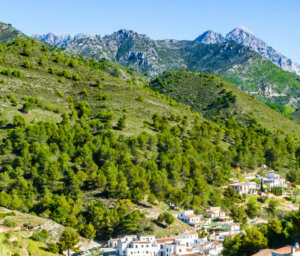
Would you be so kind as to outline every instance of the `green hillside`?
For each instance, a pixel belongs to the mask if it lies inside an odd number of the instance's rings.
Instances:
[[[243,93],[237,96],[244,105],[237,104],[233,112],[245,111],[245,106],[260,105],[259,112],[280,117],[290,126],[280,132],[271,129],[277,120],[272,123],[268,116],[265,122],[261,116],[242,115],[244,120],[240,122],[235,116],[227,115],[221,120],[214,116],[220,113],[203,109],[204,118],[199,113],[181,105],[171,98],[149,89],[147,79],[126,68],[106,61],[99,62],[79,56],[48,49],[34,40],[16,39],[7,45],[0,45],[0,78],[1,84],[0,111],[0,206],[49,218],[65,226],[75,228],[83,237],[102,239],[127,233],[164,233],[155,221],[149,221],[142,209],[137,207],[147,201],[148,209],[162,202],[196,210],[201,210],[211,206],[221,205],[225,209],[230,210],[235,207],[229,197],[222,199],[222,187],[238,174],[236,169],[246,172],[265,164],[279,171],[294,172],[299,164],[300,146],[296,124]],[[183,73],[191,83],[203,79],[213,81],[206,87],[215,86],[219,91],[230,86],[213,76],[204,76],[197,73]],[[228,103],[238,90],[230,95],[226,88]],[[184,105],[191,100],[187,97]],[[219,101],[217,96],[212,101]]]
[[[225,77],[224,78],[238,87],[253,94],[263,101],[266,101],[283,105],[289,105],[296,109],[299,109],[299,103],[296,95],[298,95],[300,88],[300,78],[298,75],[287,72],[278,67],[265,59],[257,57],[233,67],[222,73]]]
[[[247,94],[231,84],[214,75],[208,75],[196,72],[178,71],[174,71],[170,72],[164,72],[160,77],[153,79],[150,84],[150,88],[166,95],[187,106],[203,114],[204,117],[215,121],[218,116],[229,118],[234,116],[243,121],[246,121],[248,117],[251,117],[263,126],[271,130],[281,130],[289,134],[300,135],[300,126],[290,119],[277,111],[268,107],[254,97]]]
[[[108,36],[96,38],[88,38],[72,41],[66,45],[66,51],[82,54],[86,56],[90,56],[100,59],[104,57],[136,70],[142,73],[146,73],[153,77],[161,74],[167,70],[179,70],[183,69],[190,70],[212,74],[217,74],[246,92],[256,96],[258,99],[281,105],[287,105],[295,109],[299,109],[299,104],[298,97],[300,89],[300,76],[285,71],[281,69],[250,49],[232,41],[215,44],[203,44],[197,41],[179,40],[153,40],[147,36],[126,30],[121,30]]]
[[[7,43],[13,41],[15,37],[25,37],[25,35],[20,31],[16,29],[10,24],[8,24],[0,22],[0,43]]]

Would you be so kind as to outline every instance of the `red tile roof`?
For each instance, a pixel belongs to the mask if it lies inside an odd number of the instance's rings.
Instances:
[[[193,214],[189,214],[184,216],[191,218],[198,217],[197,215]]]
[[[159,243],[172,242],[174,241],[174,238],[161,238],[156,240],[158,244]]]
[[[273,251],[272,249],[265,249],[257,253],[252,255],[253,256],[271,256]]]
[[[290,254],[292,252],[292,248],[288,246],[284,247],[278,249],[274,251],[275,253],[284,255],[285,254]]]

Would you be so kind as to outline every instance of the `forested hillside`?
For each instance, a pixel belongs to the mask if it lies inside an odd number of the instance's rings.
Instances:
[[[299,167],[300,155],[299,139],[296,132],[276,131],[247,114],[241,122],[234,114],[210,120],[203,118],[200,113],[191,111],[174,100],[149,89],[144,77],[138,75],[131,70],[115,65],[110,70],[110,63],[106,61],[99,62],[79,56],[50,50],[35,41],[17,38],[12,43],[0,45],[1,117],[0,166],[0,206],[35,214],[52,219],[66,226],[75,227],[82,236],[102,238],[115,234],[142,232],[151,230],[151,226],[140,225],[146,218],[140,210],[133,210],[130,201],[138,203],[145,199],[152,203],[162,201],[188,208],[200,209],[212,205],[221,205],[226,209],[233,207],[230,198],[221,199],[222,191],[221,187],[236,173],[236,169],[250,170],[265,164],[277,170],[295,171]],[[261,105],[261,111],[274,112],[266,106]],[[104,198],[111,200],[113,207],[103,203]],[[226,83],[217,78],[218,83]],[[250,100],[248,104],[258,103]],[[87,197],[92,191],[94,196]]]
[[[160,76],[152,80],[150,84],[150,88],[166,95],[187,106],[196,111],[201,112],[206,119],[216,120],[222,118],[230,118],[235,117],[239,120],[244,122],[251,117],[266,128],[273,130],[281,130],[289,134],[300,135],[299,125],[292,121],[288,114],[290,114],[288,106],[274,105],[270,104],[270,108],[258,100],[253,96],[248,95],[228,82],[226,82],[215,75],[186,71],[166,71]],[[281,115],[279,109],[281,109]]]

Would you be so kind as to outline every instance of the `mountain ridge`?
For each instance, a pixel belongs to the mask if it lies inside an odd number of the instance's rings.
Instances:
[[[209,31],[205,32],[203,36],[198,37],[198,40],[202,40],[208,43],[203,43],[196,40],[192,41],[186,40],[153,40],[148,36],[129,30],[122,29],[110,35],[102,37],[86,38],[71,41],[64,47],[65,51],[84,55],[98,59],[105,58],[136,70],[141,73],[147,74],[151,77],[161,74],[166,70],[178,70],[182,69],[195,70],[201,72],[218,74],[245,91],[256,96],[262,100],[282,105],[288,105],[296,109],[299,109],[298,100],[298,94],[300,90],[300,78],[292,73],[284,71],[248,47],[232,40],[228,40],[220,34]],[[250,36],[249,31],[242,28],[238,28],[230,32],[232,36],[241,33]],[[221,42],[219,43],[209,43],[211,42]]]
[[[253,32],[249,29],[243,26],[239,26],[229,32],[224,36],[221,33],[210,30],[205,31],[204,33],[197,37],[194,41],[206,44],[224,43],[224,42],[232,40],[244,46],[249,47],[263,57],[269,60],[276,65],[286,71],[300,75],[300,65],[285,56],[266,43],[261,39],[255,36]],[[46,34],[40,35],[36,34],[31,36],[38,39],[49,43],[54,44],[60,47],[66,47],[70,42],[86,38],[91,38],[100,37],[100,36],[81,33],[73,36],[69,34],[55,34],[50,32]],[[148,36],[135,32],[131,30],[121,29],[109,35],[105,35],[104,38],[108,38],[114,35],[119,34],[127,35],[128,37],[133,36],[145,36],[150,39]],[[178,39],[173,41],[179,41]],[[165,41],[163,40],[157,40],[160,41]]]
[[[254,33],[245,27],[240,26],[227,33],[224,37],[222,34],[212,31],[208,34],[204,33],[194,40],[204,43],[215,43],[214,40],[217,34],[219,39],[219,42],[223,42],[232,40],[244,46],[249,47],[263,57],[267,59],[279,67],[286,71],[300,75],[300,65],[285,56],[277,51],[266,43],[261,39],[255,36]]]

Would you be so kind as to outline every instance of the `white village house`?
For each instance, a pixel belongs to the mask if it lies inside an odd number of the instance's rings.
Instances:
[[[264,184],[268,184],[269,188],[278,187],[285,187],[287,186],[286,181],[283,177],[282,179],[279,174],[276,174],[272,172],[269,173],[264,176],[266,177],[257,176],[257,179]]]
[[[177,215],[177,218],[186,223],[193,226],[198,225],[196,224],[200,223],[200,215],[196,215],[193,210],[187,210],[182,212]]]
[[[137,237],[135,236],[125,236],[120,238],[114,239],[110,239],[108,246],[113,245],[115,240],[117,240],[117,246],[115,249],[116,254],[120,256],[129,256],[133,255],[138,256],[170,256],[179,255],[186,256],[188,255],[193,256],[200,255],[215,256],[219,255],[223,248],[222,244],[217,242],[208,242],[206,238],[198,238],[197,232],[191,231],[182,234],[176,237],[156,239],[154,235]]]
[[[224,211],[222,211],[220,207],[210,207],[208,211],[207,212],[207,213],[209,217],[210,218],[214,219],[218,218],[223,219],[221,218],[226,218],[226,215]]]
[[[238,182],[236,183],[230,184],[228,185],[234,189],[235,189],[236,193],[241,195],[246,194],[246,195],[251,194],[257,194],[257,192],[260,186],[257,183],[253,182]]]

